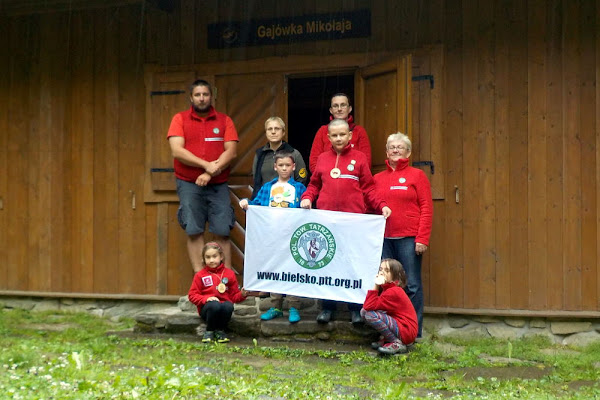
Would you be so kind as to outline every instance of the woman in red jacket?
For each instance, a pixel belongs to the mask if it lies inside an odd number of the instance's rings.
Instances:
[[[239,288],[235,273],[224,265],[224,251],[217,242],[210,242],[204,245],[202,252],[202,258],[205,263],[205,267],[196,273],[188,294],[189,301],[196,305],[200,316],[206,323],[206,330],[203,337],[202,342],[210,342],[214,340],[220,343],[224,343],[230,341],[225,332],[234,310],[233,304],[245,300],[247,294],[245,290]]]
[[[387,161],[387,169],[374,176],[375,183],[380,195],[392,210],[392,214],[386,221],[382,258],[392,258],[398,260],[406,271],[407,279],[406,291],[415,309],[419,323],[418,338],[422,335],[423,312],[424,305],[421,272],[422,254],[427,250],[432,226],[433,206],[430,183],[424,172],[409,165],[409,158],[411,154],[411,141],[407,136],[401,133],[395,133],[388,137],[386,147]]]
[[[372,347],[384,354],[390,354],[403,353],[407,351],[406,345],[412,344],[416,338],[418,326],[416,314],[411,302],[403,289],[406,283],[406,276],[403,267],[396,259],[383,259],[380,265],[379,272],[375,280],[375,285],[373,289],[368,291],[361,313],[361,315],[367,324],[371,326],[381,334],[380,341],[372,343]]]

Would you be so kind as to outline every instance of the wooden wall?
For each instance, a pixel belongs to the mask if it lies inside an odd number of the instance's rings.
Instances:
[[[599,93],[596,83],[600,63],[599,0],[496,0],[372,1],[368,0],[302,1],[180,0],[172,12],[159,10],[151,1],[101,8],[53,12],[42,5],[16,16],[0,8],[0,52],[0,95],[0,173],[0,290],[132,294],[184,294],[192,272],[185,260],[185,238],[174,222],[174,208],[143,203],[145,110],[144,64],[171,66],[246,60],[289,55],[321,55],[420,49],[433,43],[443,48],[441,112],[423,113],[422,127],[442,125],[444,156],[444,193],[436,200],[432,244],[424,264],[426,303],[431,309],[462,309],[600,312],[599,229],[600,160],[597,118],[600,113]],[[315,13],[370,8],[372,13],[372,37],[330,42],[323,41],[222,50],[207,50],[206,24],[221,21]],[[169,216],[169,257],[173,259],[167,277],[157,274],[156,259],[164,256],[156,246],[159,216]]]

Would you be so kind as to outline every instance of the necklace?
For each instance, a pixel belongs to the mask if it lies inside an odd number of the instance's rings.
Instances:
[[[336,179],[341,175],[341,172],[339,168],[337,168],[339,157],[341,155],[337,154],[336,161],[334,168],[330,171],[330,174],[331,178]]]
[[[228,281],[227,277],[223,278],[223,275],[225,271],[223,268],[223,270],[220,277],[219,278],[220,283],[216,286],[217,291],[222,294],[227,290],[226,283],[227,285]],[[217,276],[217,274],[213,274],[215,273],[209,271],[211,274]]]

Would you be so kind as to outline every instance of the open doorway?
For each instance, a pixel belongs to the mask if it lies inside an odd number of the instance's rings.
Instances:
[[[354,104],[354,74],[346,72],[342,74],[314,77],[288,77],[288,142],[300,152],[308,168],[311,147],[315,135],[320,126],[328,123],[330,115],[329,109],[331,96],[337,93],[346,93],[349,97],[350,103]]]

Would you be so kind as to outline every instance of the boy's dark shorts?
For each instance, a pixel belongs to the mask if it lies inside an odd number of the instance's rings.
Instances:
[[[204,232],[207,220],[209,224],[209,231],[214,234],[220,236],[229,236],[235,220],[233,209],[230,202],[229,189],[227,183],[218,184],[201,187],[192,182],[189,182],[176,178],[177,191],[180,201],[180,205],[178,211],[178,220],[180,225],[185,231],[188,236],[200,234]]]

